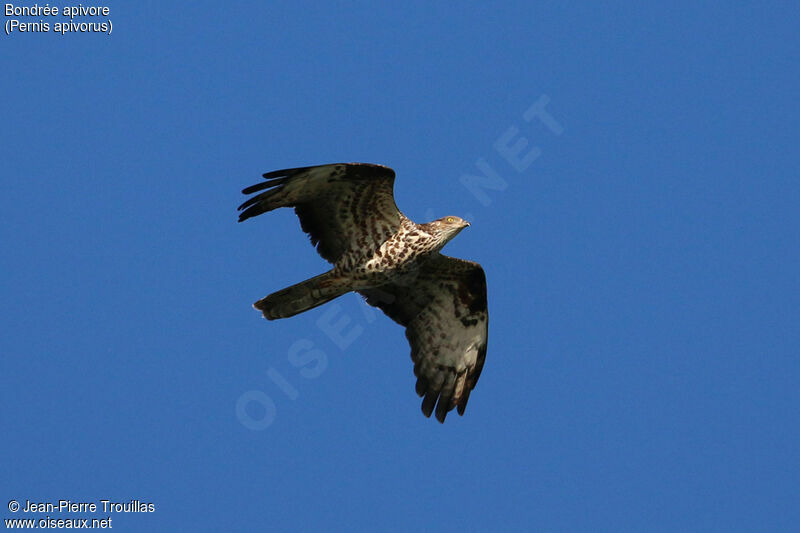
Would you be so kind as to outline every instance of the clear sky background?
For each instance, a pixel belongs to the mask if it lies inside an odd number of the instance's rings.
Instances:
[[[8,512],[5,501],[135,501],[154,502],[155,513],[113,515],[115,529],[126,531],[346,530],[537,531],[795,531],[800,520],[800,264],[798,10],[788,2],[745,7],[724,2],[651,4],[406,2],[401,6],[370,2],[148,2],[111,2],[112,35],[39,33],[2,35],[2,129],[0,385],[2,412],[0,483],[2,518],[44,516]],[[290,209],[236,223],[240,191],[269,170],[342,161],[376,162],[396,169],[396,203],[419,223],[453,213],[473,222],[445,251],[483,264],[488,277],[491,320],[487,363],[463,418],[451,413],[443,426],[421,414],[404,330],[351,295],[292,319],[267,323],[250,303],[329,268],[309,245]],[[464,185],[484,167],[498,175],[471,189]],[[310,350],[325,365],[293,365]],[[538,102],[553,120],[525,113]]]

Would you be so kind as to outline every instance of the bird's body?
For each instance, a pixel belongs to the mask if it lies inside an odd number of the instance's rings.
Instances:
[[[379,307],[392,319],[406,327],[418,378],[417,391],[423,397],[423,412],[429,417],[436,405],[436,418],[443,422],[448,411],[456,407],[462,415],[469,395],[480,374],[485,356],[488,325],[485,276],[479,264],[440,255],[441,248],[469,224],[458,217],[450,216],[425,224],[416,224],[397,210],[393,197],[394,172],[385,166],[351,163],[282,170],[264,174],[267,181],[245,189],[244,194],[265,190],[242,204],[240,221],[280,207],[294,207],[304,231],[308,233],[321,256],[334,265],[330,271],[272,294],[253,304],[268,319],[286,318],[320,305],[347,292],[356,291],[364,296],[368,304]]]
[[[396,232],[387,239],[375,250],[369,249],[345,255],[336,262],[333,270],[337,275],[350,278],[356,288],[372,288],[383,284],[390,280],[394,275],[413,269],[423,254],[432,251],[432,241],[429,235],[419,232],[416,224],[401,214],[400,221]]]
[[[447,242],[441,242],[433,235],[426,231],[426,225],[417,224],[402,215],[397,232],[384,241],[376,251],[369,250],[366,254],[349,254],[335,264],[333,271],[339,276],[349,278],[355,289],[365,289],[378,287],[390,281],[397,281],[397,276],[404,275],[412,279],[421,266]]]

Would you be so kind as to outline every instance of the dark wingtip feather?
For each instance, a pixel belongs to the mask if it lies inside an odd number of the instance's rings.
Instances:
[[[423,397],[425,394],[427,387],[427,381],[423,378],[418,378],[415,389],[419,397]]]
[[[243,212],[239,216],[238,222],[241,222],[247,219],[261,214],[266,211],[259,205],[253,205],[248,208]]]
[[[438,396],[438,392],[428,391],[423,401],[421,406],[423,414],[427,417],[430,417],[433,412]]]
[[[309,166],[305,167],[300,167],[277,170],[262,174],[263,179],[271,180],[274,178],[281,178],[285,180],[298,173],[306,171],[310,169],[314,168],[314,166]]]
[[[442,395],[439,400],[436,409],[436,418],[440,423],[444,423],[447,414],[450,410],[451,397]]]
[[[463,416],[467,405],[471,390],[469,388],[465,389],[465,390],[463,395],[457,406],[457,411],[460,416]]]
[[[281,185],[288,181],[289,177],[282,177],[273,179],[250,186],[242,190],[242,194],[250,194],[269,188]]]
[[[238,206],[237,210],[241,211],[242,210],[248,207],[257,203],[258,203],[260,194],[259,196],[255,196],[242,203],[242,204]]]
[[[242,194],[248,195],[261,190],[268,187],[268,182],[265,182],[257,184],[242,189]]]

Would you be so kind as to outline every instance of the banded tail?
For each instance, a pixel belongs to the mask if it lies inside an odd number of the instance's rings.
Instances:
[[[332,277],[332,271],[314,277],[274,293],[254,303],[253,307],[261,311],[266,319],[271,320],[290,317],[321,305],[352,290],[343,278]]]

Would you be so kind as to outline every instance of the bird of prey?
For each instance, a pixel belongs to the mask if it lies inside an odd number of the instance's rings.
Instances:
[[[253,304],[269,320],[289,317],[313,308],[351,291],[360,292],[368,304],[379,308],[391,319],[405,327],[417,379],[416,391],[422,399],[422,411],[427,418],[435,411],[436,418],[443,423],[449,411],[455,408],[461,416],[484,365],[488,335],[487,289],[484,271],[478,263],[441,255],[440,249],[470,224],[457,216],[449,216],[424,224],[416,224],[399,211],[393,197],[394,170],[385,166],[361,163],[339,163],[274,171],[264,174],[265,181],[244,189],[243,194],[257,193],[239,207],[241,221],[281,207],[292,207],[319,254],[334,266],[330,271],[274,293]]]

